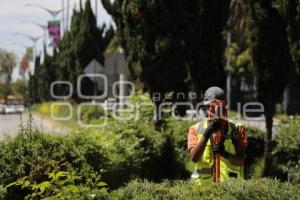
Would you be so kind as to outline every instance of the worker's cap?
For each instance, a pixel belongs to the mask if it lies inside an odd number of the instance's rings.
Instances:
[[[205,91],[202,103],[202,105],[209,105],[212,100],[226,100],[226,96],[224,90],[219,87],[214,86],[209,88]]]

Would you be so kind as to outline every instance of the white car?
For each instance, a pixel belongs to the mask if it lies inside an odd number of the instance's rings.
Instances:
[[[0,114],[5,114],[6,106],[2,104],[0,104]]]
[[[5,105],[5,114],[13,114],[17,113],[17,110],[15,105]]]
[[[24,105],[15,105],[16,109],[17,114],[18,113],[21,113],[25,111],[25,109]]]

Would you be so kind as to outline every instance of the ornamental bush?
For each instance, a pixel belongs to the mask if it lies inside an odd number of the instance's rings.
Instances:
[[[110,193],[110,194],[108,199],[131,200],[129,199],[150,200],[171,200],[175,199],[186,200],[210,199],[214,200],[217,199],[236,200],[240,199],[247,200],[263,199],[267,200],[280,199],[299,199],[300,191],[299,189],[287,183],[282,183],[276,180],[268,179],[263,179],[241,180],[233,179],[218,185],[212,185],[199,187],[192,181],[178,181],[172,182],[168,181],[158,184],[152,183],[145,181],[133,181],[126,186]]]
[[[273,162],[274,160],[273,167],[273,175],[284,180],[288,180],[295,183],[300,183],[300,125],[300,120],[297,118],[289,120],[288,119],[288,123],[280,129],[278,133],[274,139]]]

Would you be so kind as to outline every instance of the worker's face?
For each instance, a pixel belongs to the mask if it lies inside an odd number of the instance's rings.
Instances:
[[[205,112],[206,117],[208,117],[214,119],[223,119],[227,117],[227,110],[226,105],[227,107],[227,102],[225,101],[214,101],[209,104],[202,107]]]
[[[204,112],[206,117],[210,116],[209,115],[210,105],[203,105],[202,108]]]

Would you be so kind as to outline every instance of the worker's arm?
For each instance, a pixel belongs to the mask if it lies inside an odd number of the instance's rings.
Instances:
[[[195,147],[190,149],[190,152],[191,158],[193,162],[197,162],[202,155],[205,149],[208,139],[204,137],[202,137],[198,143],[196,147],[195,145]]]
[[[245,157],[243,152],[242,154],[240,153],[238,153],[235,155],[228,153],[228,159],[231,164],[239,166],[245,165],[244,164]]]
[[[215,120],[213,120],[208,122],[208,126],[204,131],[200,140],[191,148],[189,148],[189,152],[191,156],[191,158],[193,162],[197,162],[202,155],[205,149],[207,142],[211,135],[214,131],[220,130],[220,126],[218,122]],[[190,134],[196,135],[198,134],[193,132],[196,131],[192,129],[191,131],[190,129]],[[192,140],[192,137],[190,137],[189,140]],[[193,140],[195,141],[195,137]]]
[[[222,152],[221,155],[229,160],[231,164],[240,166],[244,165],[245,158],[245,154],[247,143],[247,139],[245,131],[245,129],[243,126],[239,126],[238,129],[238,139],[234,141],[235,148],[236,154],[236,155],[231,154],[227,152]]]

